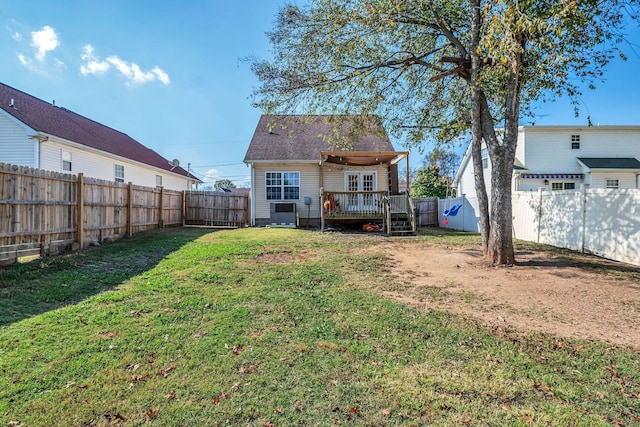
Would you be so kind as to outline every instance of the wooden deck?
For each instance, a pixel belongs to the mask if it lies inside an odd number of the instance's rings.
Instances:
[[[397,195],[390,195],[385,191],[364,191],[358,192],[336,191],[322,191],[321,196],[322,203],[321,216],[321,226],[324,231],[326,222],[335,223],[371,222],[378,224],[382,232],[389,235],[415,234],[416,228],[415,213],[410,199],[407,194]]]

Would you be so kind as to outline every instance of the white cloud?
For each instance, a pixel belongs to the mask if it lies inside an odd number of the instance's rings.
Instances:
[[[170,84],[170,80],[168,74],[163,71],[163,70],[156,66],[152,70],[152,71],[163,84],[166,85]]]
[[[18,53],[18,58],[21,64],[27,67],[30,67],[32,63],[31,59],[24,56],[25,55],[19,54]]]
[[[97,74],[102,74],[106,72],[110,68],[110,64],[104,61],[100,61],[94,54],[93,46],[89,45],[85,45],[83,49],[83,53],[80,58],[85,62],[80,67],[80,71],[82,75]]]
[[[143,71],[138,64],[128,62],[114,55],[108,57],[103,62],[94,52],[92,45],[85,45],[81,58],[84,62],[80,67],[80,71],[82,75],[99,74],[107,73],[113,66],[127,81],[126,85],[133,84],[141,84],[159,80],[162,84],[166,85],[170,84],[170,79],[167,73],[157,66],[150,71]]]
[[[214,184],[217,180],[222,179],[222,175],[220,171],[217,169],[213,168],[206,171],[202,180],[203,182],[210,183]]]
[[[31,32],[31,40],[29,44],[33,50],[33,54],[17,53],[17,57],[20,63],[28,69],[32,71],[44,74],[48,74],[52,71],[60,71],[66,67],[63,61],[57,58],[49,59],[48,54],[56,49],[60,44],[58,37],[54,29],[49,26],[45,26],[40,30]],[[23,37],[20,32],[7,28],[11,32],[11,36],[13,40],[19,43],[23,42]]]
[[[31,45],[36,49],[36,57],[39,61],[43,61],[47,53],[54,50],[58,47],[59,43],[57,36],[54,29],[49,26],[44,26],[40,31],[35,31],[31,33],[32,39]]]

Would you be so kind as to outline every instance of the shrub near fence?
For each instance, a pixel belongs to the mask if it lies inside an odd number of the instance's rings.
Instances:
[[[169,226],[198,225],[244,226],[248,223],[248,195],[225,195],[209,192],[194,192],[198,197],[191,197],[191,192],[170,190],[119,183],[54,172],[0,163],[0,265],[15,262],[21,257],[34,255],[47,256],[66,250],[117,239],[147,230]],[[227,212],[224,221],[219,221],[211,215],[212,211]]]

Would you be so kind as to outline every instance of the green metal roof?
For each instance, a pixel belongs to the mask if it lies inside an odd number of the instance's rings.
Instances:
[[[640,169],[640,161],[635,158],[578,158],[578,160],[586,166],[591,169]]]

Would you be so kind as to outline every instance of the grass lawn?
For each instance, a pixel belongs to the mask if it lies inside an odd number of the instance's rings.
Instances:
[[[593,342],[571,340],[539,334],[513,334],[499,337],[473,321],[442,312],[422,311],[382,298],[370,290],[393,280],[385,268],[386,257],[370,249],[383,238],[363,235],[323,234],[311,231],[283,229],[249,229],[216,231],[187,228],[154,232],[68,256],[19,264],[0,270],[0,426],[109,426],[113,425],[202,426],[310,426],[319,425],[389,426],[573,425],[640,425],[640,358],[637,351]],[[473,236],[439,232],[419,237],[450,245],[476,243]]]

